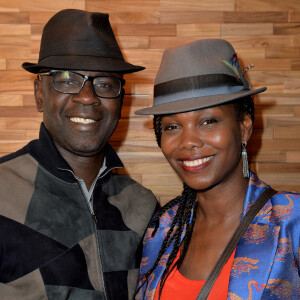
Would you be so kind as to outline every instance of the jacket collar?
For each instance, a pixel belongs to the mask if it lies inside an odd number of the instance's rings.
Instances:
[[[252,299],[261,299],[263,293],[267,283],[274,259],[278,242],[278,233],[280,228],[270,221],[268,217],[272,208],[271,201],[268,201],[257,215],[252,221],[247,230],[241,239],[236,249],[234,261],[231,270],[229,286],[228,292],[230,297],[228,298],[240,297],[245,300],[248,297]],[[252,172],[250,172],[249,184],[244,204],[244,206],[242,218],[245,214],[262,193],[269,186],[263,182]]]
[[[48,171],[55,176],[65,181],[73,183],[77,181],[73,174],[73,170],[67,162],[62,156],[57,149],[49,133],[43,123],[41,123],[39,137],[39,139],[31,141],[27,146],[28,152]],[[103,171],[107,174],[103,177],[107,177],[110,172],[109,171],[115,168],[122,168],[123,164],[118,156],[111,146],[108,144],[104,148],[106,160],[106,171]]]
[[[265,183],[258,178],[256,174],[251,171],[250,170],[250,175],[249,180],[248,187],[244,202],[243,211],[241,218],[243,218],[246,213],[250,208],[253,204],[268,187],[271,187]],[[261,211],[254,219],[254,220],[258,220],[262,218],[264,214],[266,214],[268,210],[269,205],[268,204],[263,207]]]

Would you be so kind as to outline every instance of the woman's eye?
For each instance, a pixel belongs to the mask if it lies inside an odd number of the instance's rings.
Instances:
[[[177,129],[179,127],[176,125],[166,125],[168,126],[164,126],[164,131],[168,131]]]

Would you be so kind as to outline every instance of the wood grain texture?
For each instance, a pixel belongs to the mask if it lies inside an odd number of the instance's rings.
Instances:
[[[269,11],[281,11],[300,10],[300,2],[297,0],[284,0],[286,1],[278,0],[250,0],[252,1],[244,0],[236,0],[236,10],[239,11],[250,11],[248,12],[257,11],[264,12],[264,11],[268,12]]]
[[[223,22],[226,23],[247,23],[251,24],[260,23],[277,23],[288,22],[288,19],[289,15],[287,11],[274,12],[270,11],[266,11],[262,12],[258,11],[254,11],[241,12],[233,11],[235,12],[224,12],[223,15]]]
[[[255,97],[256,108],[254,132],[248,146],[250,165],[260,177],[275,188],[300,191],[300,0],[292,0],[171,0],[55,0],[51,1],[29,0],[0,0],[0,155],[4,155],[23,147],[29,140],[37,138],[42,115],[36,111],[33,90],[33,81],[35,76],[21,69],[22,62],[36,62],[39,54],[40,41],[43,27],[50,17],[61,9],[72,8],[109,13],[112,26],[126,60],[132,63],[145,66],[146,70],[133,74],[126,75],[125,96],[121,119],[118,128],[111,139],[111,143],[118,152],[126,167],[117,173],[128,175],[153,191],[162,204],[181,193],[182,184],[164,157],[156,144],[152,123],[152,118],[134,115],[135,110],[151,105],[153,100],[153,83],[165,47],[176,47],[199,39],[212,38],[223,38],[231,42],[237,53],[243,68],[252,63],[256,66],[245,74],[253,88],[267,86],[267,91]]]
[[[160,15],[160,22],[163,23],[170,24],[168,23],[175,24],[188,24],[209,23],[222,23],[223,21],[223,12],[219,11],[196,11],[190,10],[192,11],[178,11],[174,12],[170,11],[162,11]]]
[[[256,24],[246,23],[248,24],[242,23],[223,23],[225,24],[221,24],[221,32],[222,36],[236,36],[234,35],[243,36],[253,36],[268,35],[272,35],[273,33],[273,24],[271,23]]]
[[[7,65],[7,63],[6,65],[7,60],[3,58],[0,58],[0,70],[5,70]]]
[[[100,0],[102,1],[94,0],[86,0],[86,10],[91,11],[96,11],[110,13],[116,12],[129,13],[136,12],[137,14],[143,12],[160,12],[160,0],[148,0],[144,1],[128,0]]]
[[[294,35],[299,34],[300,30],[300,23],[285,23],[283,24],[274,24],[274,35]]]
[[[292,10],[290,11],[289,12],[289,16],[288,21],[292,23],[295,22],[300,22],[300,11],[296,11]]]
[[[201,0],[161,0],[160,5],[161,11],[174,11],[178,12],[183,11],[232,11],[234,10],[235,2],[234,0],[209,0],[211,1]]]
[[[177,36],[193,36],[198,37],[200,36],[208,38],[209,37],[214,38],[218,38],[220,35],[220,24],[216,23],[206,23],[202,24],[178,24],[177,27]]]

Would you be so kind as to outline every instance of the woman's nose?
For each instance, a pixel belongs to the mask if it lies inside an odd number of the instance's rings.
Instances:
[[[204,144],[203,140],[200,135],[198,130],[195,128],[189,128],[185,130],[182,133],[180,148],[180,149],[185,150],[191,150],[194,148],[202,148]]]

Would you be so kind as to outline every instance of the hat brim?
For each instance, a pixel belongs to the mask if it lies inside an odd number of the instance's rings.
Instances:
[[[135,114],[140,115],[163,115],[168,114],[181,113],[210,107],[218,105],[224,104],[231,101],[248,96],[254,95],[265,91],[267,88],[263,87],[255,90],[243,90],[236,93],[206,96],[184,99],[152,106],[147,108],[141,109],[136,111]]]
[[[131,64],[124,61],[113,58],[100,57],[88,56],[49,56],[39,61],[37,64],[26,62],[22,64],[22,67],[29,72],[37,74],[42,70],[49,69],[79,70],[88,71],[95,71],[112,72],[123,73],[123,74],[136,72],[145,69],[144,67]]]

